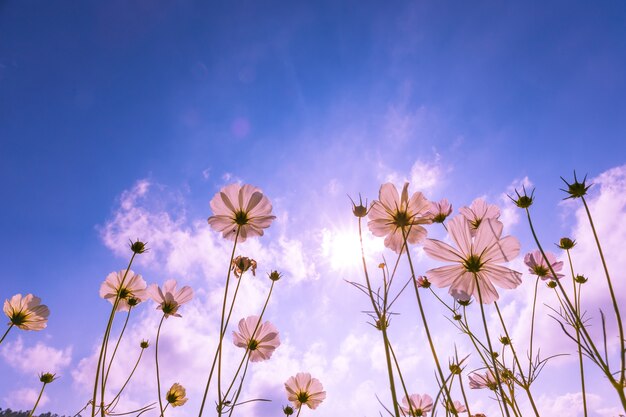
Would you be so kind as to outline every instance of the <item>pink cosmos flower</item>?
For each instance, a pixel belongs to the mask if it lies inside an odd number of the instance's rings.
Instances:
[[[267,197],[256,187],[247,184],[242,186],[238,184],[232,184],[225,187],[212,198],[210,206],[214,214],[208,218],[209,225],[215,230],[222,233],[224,238],[234,240],[239,228],[238,242],[243,242],[250,236],[263,236],[263,229],[267,228],[276,217],[271,215],[272,207]]]
[[[557,273],[563,269],[563,262],[561,261],[557,262],[554,254],[550,252],[545,252],[548,263],[546,261],[539,250],[534,251],[526,254],[524,258],[524,262],[529,268],[529,273],[539,276],[542,280],[555,279],[560,279],[565,275]],[[557,277],[551,276],[550,267],[551,265]]]
[[[401,409],[405,415],[413,417],[420,416],[425,416],[427,412],[432,411],[433,402],[432,398],[426,394],[422,395],[416,394],[411,394],[408,398],[405,396],[402,401],[403,405],[402,404]]]
[[[116,311],[129,311],[130,304],[135,305],[147,299],[146,284],[141,275],[135,273],[131,270],[122,270],[110,273],[102,284],[100,290],[100,296],[114,304],[118,293],[120,298]]]
[[[497,387],[497,383],[496,378],[494,374],[490,369],[483,374],[475,372],[469,375],[469,385],[471,389],[482,389],[487,388],[494,391]]]
[[[448,401],[444,403],[445,408],[451,412],[457,411],[456,412],[456,413],[467,412],[467,409],[465,405],[464,405],[459,401],[455,400],[452,404]]]
[[[438,202],[432,202],[430,207],[429,212],[433,219],[433,222],[438,223],[443,223],[448,216],[452,213],[452,206],[445,197],[444,199]]]
[[[379,200],[374,201],[370,210],[368,226],[371,232],[376,236],[385,238],[384,245],[397,253],[401,253],[404,241],[403,232],[406,236],[407,244],[413,244],[423,242],[428,232],[420,224],[432,224],[432,217],[429,212],[431,204],[420,192],[414,193],[409,200],[408,189],[409,183],[405,183],[400,196],[394,184],[386,183],[381,186],[379,193]]]
[[[259,316],[250,316],[240,320],[238,325],[239,332],[233,332],[233,342],[236,346],[249,349],[250,361],[257,362],[270,359],[273,352],[280,344],[278,332],[275,326],[268,321],[259,324]]]
[[[478,198],[473,201],[470,207],[462,207],[459,211],[470,223],[470,230],[473,237],[476,233],[477,229],[483,220],[487,219],[498,220],[500,215],[500,211],[499,206],[488,204],[482,198]]]
[[[317,408],[322,401],[326,398],[326,393],[323,389],[323,387],[319,380],[311,377],[310,373],[299,373],[287,379],[285,386],[288,396],[288,400],[292,402],[296,408],[300,408],[302,405],[306,405],[311,409]]]
[[[177,313],[180,306],[185,303],[191,300],[193,296],[193,291],[188,285],[178,289],[176,280],[170,279],[165,282],[161,289],[156,283],[148,287],[147,291],[150,296],[158,305],[157,309],[162,310],[166,317],[172,316],[181,317],[181,315]]]
[[[482,299],[482,303],[490,303],[500,298],[493,284],[506,289],[516,288],[521,282],[521,273],[498,264],[511,260],[519,254],[520,244],[518,240],[511,236],[501,237],[503,226],[501,222],[486,218],[479,225],[474,236],[472,236],[469,223],[462,215],[455,217],[448,222],[449,233],[457,248],[438,240],[428,239],[424,245],[424,251],[434,259],[454,263],[449,265],[432,269],[426,272],[429,280],[440,288],[449,287],[449,292],[456,300],[467,300],[472,296],[477,300]],[[478,279],[480,286],[480,298],[478,291],[474,274]]]
[[[50,311],[47,306],[41,304],[41,299],[30,294],[23,297],[22,294],[17,294],[9,299],[5,300],[3,308],[4,313],[8,317],[10,321],[9,325],[14,325],[23,330],[42,330],[47,326],[47,322]]]

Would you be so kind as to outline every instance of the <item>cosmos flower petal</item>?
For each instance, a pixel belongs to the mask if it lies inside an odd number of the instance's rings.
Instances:
[[[464,269],[459,265],[448,265],[432,269],[426,272],[429,281],[438,287],[443,288],[452,285],[458,277],[464,274]]]
[[[428,255],[434,259],[447,262],[457,262],[462,259],[462,255],[453,247],[444,242],[434,239],[427,239],[423,247],[424,250]]]

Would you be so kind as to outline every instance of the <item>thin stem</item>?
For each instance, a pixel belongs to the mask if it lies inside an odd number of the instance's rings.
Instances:
[[[104,397],[104,391],[109,375],[112,365],[114,359],[120,344],[123,335],[127,326],[133,306],[129,306],[129,309],[122,329],[116,343],[113,353],[109,362],[105,376],[102,382],[102,394]]]
[[[404,246],[405,247],[412,278],[421,318],[423,323],[433,358],[448,401],[453,404],[452,398],[446,384],[437,354],[432,339],[422,304],[415,277],[416,277],[407,242],[406,230],[402,229],[403,234]],[[457,410],[452,410],[454,415],[458,416]]]
[[[499,371],[494,357],[493,356],[493,349],[486,320],[479,280],[477,274],[473,273],[476,286],[479,297],[479,301],[484,328],[488,346],[489,348],[489,354],[494,370],[494,372],[499,391],[504,403],[504,408],[506,415],[510,417],[509,411],[505,401],[504,402],[505,396],[503,390]]]
[[[156,373],[157,381],[158,397],[160,413],[160,417],[163,417],[165,409],[162,404],[161,393],[160,376],[158,358],[158,352],[160,333],[163,322],[167,315],[163,314],[158,327],[155,345],[155,353]]]
[[[623,385],[625,380],[626,370],[626,351],[625,344],[626,340],[624,334],[623,324],[617,301],[608,269],[599,240],[591,214],[585,198],[581,196],[592,230],[598,250],[605,273],[610,294],[617,321],[620,343],[621,361],[620,359],[621,369],[619,382],[622,386],[621,391],[624,391]]]
[[[116,311],[120,301],[120,293],[118,292],[114,302],[103,338],[99,356],[94,384],[92,403],[92,417],[95,417],[96,413],[96,406],[98,382],[102,371],[102,379],[104,379],[104,366],[107,346],[113,321]],[[120,284],[119,289],[123,288],[124,283],[136,254],[134,251]],[[104,406],[104,394],[101,399],[100,408],[101,417],[105,417]]]
[[[532,309],[531,322],[530,336],[529,349],[529,370],[528,374],[530,379],[532,373],[533,353],[533,348],[534,328],[536,308],[537,295],[539,279],[537,276],[534,288],[534,292]]]
[[[220,336],[218,346],[216,350],[211,368],[208,377],[199,412],[199,417],[203,416],[202,415],[209,389],[215,367],[219,357],[218,373],[221,373],[221,352],[222,342],[224,335],[224,316],[230,278],[235,251],[237,246],[238,238],[240,231],[240,227],[238,226],[234,241],[233,247],[228,265],[228,269],[224,293],[220,327]],[[220,383],[218,377],[218,385]],[[221,398],[221,392],[219,398]]]
[[[115,407],[114,403],[116,402],[127,385],[131,379],[139,364],[145,349],[141,348],[140,354],[130,374],[125,382],[119,391],[113,399],[110,404],[110,405],[114,405],[113,406],[113,410]]]
[[[47,384],[48,383],[44,382],[40,391],[37,399],[33,408],[28,415],[28,417],[32,417],[39,403],[45,388],[45,387]]]
[[[494,302],[495,307],[503,329],[508,340],[514,360],[519,370],[520,375],[522,379],[522,387],[526,392],[534,412],[537,417],[539,417],[539,413],[530,390],[531,381],[530,380],[530,374],[528,380],[525,378],[519,359],[517,355],[511,338],[510,337],[497,302]]]
[[[240,384],[233,399],[231,408],[229,413],[229,417],[233,415],[232,414],[236,405],[238,405],[237,402],[238,399],[242,389],[244,380],[246,375],[249,363],[249,354],[248,356],[248,360],[247,358],[245,366],[241,379]]]
[[[5,338],[9,332],[14,326],[14,323],[11,323],[8,328],[7,330],[4,334],[0,340],[0,343],[2,343],[2,342]]]

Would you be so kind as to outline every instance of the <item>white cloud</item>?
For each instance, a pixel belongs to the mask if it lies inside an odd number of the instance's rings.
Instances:
[[[8,395],[3,398],[3,400],[7,408],[11,408],[15,410],[22,409],[31,410],[37,400],[40,390],[41,389],[29,388],[21,388],[9,392]],[[38,404],[38,409],[41,410],[40,406],[45,406],[49,401],[48,395],[44,392]]]
[[[70,364],[72,357],[72,346],[62,349],[58,349],[48,346],[41,342],[37,342],[34,347],[25,347],[22,337],[18,337],[15,341],[5,343],[0,349],[0,356],[12,367],[24,373],[38,374],[43,372],[58,373],[62,371]]]

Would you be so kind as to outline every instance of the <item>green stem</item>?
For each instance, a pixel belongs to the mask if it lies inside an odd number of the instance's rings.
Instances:
[[[619,382],[622,386],[621,392],[624,391],[623,385],[625,381],[626,369],[626,351],[625,344],[626,340],[624,334],[623,324],[617,301],[608,269],[605,259],[595,227],[590,211],[584,196],[581,198],[585,208],[592,230],[594,237],[602,263],[605,273],[610,294],[618,326],[620,345],[621,361],[620,359],[621,369]],[[624,404],[626,411],[626,404]]]
[[[40,391],[39,395],[33,408],[28,415],[28,417],[32,417],[39,403],[45,388],[45,387],[47,384],[48,383],[44,382]]]
[[[2,342],[5,338],[9,332],[14,326],[14,323],[11,323],[8,328],[7,330],[4,334],[0,340],[0,343],[2,343]]]
[[[514,360],[519,370],[522,381],[522,387],[526,392],[534,412],[537,417],[539,417],[539,413],[530,390],[531,381],[526,379],[523,373],[521,365],[519,359],[517,355],[511,338],[510,337],[497,302],[494,302],[495,307],[503,329],[508,340]]]
[[[452,398],[445,382],[446,380],[441,369],[440,363],[434,346],[422,304],[417,284],[415,279],[416,275],[414,269],[407,242],[407,238],[405,230],[403,228],[403,238],[411,274],[414,288],[422,321],[424,328],[435,364],[446,395],[447,400],[452,404],[453,404]],[[458,416],[458,411],[453,410],[454,415]]]
[[[237,401],[241,393],[241,392],[243,385],[244,380],[246,375],[249,363],[249,354],[248,356],[248,360],[246,360],[245,368],[244,369],[240,383],[235,396],[233,399],[231,407],[229,413],[229,417],[233,415],[232,414],[236,405],[237,405]]]
[[[96,406],[98,382],[102,371],[102,379],[104,379],[104,366],[107,346],[115,313],[120,301],[120,294],[118,290],[109,318],[103,338],[99,356],[94,384],[92,403],[92,417],[95,417],[96,413]],[[120,289],[122,288],[136,254],[137,253],[133,252],[119,287]],[[101,417],[105,417],[104,406],[104,394],[101,399],[100,407]]]
[[[530,379],[532,374],[533,352],[534,327],[535,320],[536,306],[539,278],[537,276],[534,288],[533,304],[532,308],[531,323],[530,335],[529,350],[529,370],[528,374]]]
[[[202,415],[212,378],[218,358],[219,357],[218,373],[221,372],[221,352],[222,342],[224,335],[224,316],[230,278],[235,251],[237,246],[238,238],[240,231],[240,227],[238,226],[234,241],[233,247],[228,265],[228,270],[224,293],[220,327],[220,335],[218,345],[214,357],[205,388],[198,417],[201,417]],[[219,377],[218,379],[218,384],[220,384]],[[221,395],[217,398],[221,398]]]
[[[116,343],[113,353],[109,362],[105,376],[102,382],[102,396],[104,396],[104,391],[110,372],[112,365],[114,359],[120,344],[123,335],[127,326],[130,316],[132,310],[132,306],[129,306],[129,309],[122,329]]]
[[[121,394],[131,379],[139,364],[145,349],[141,348],[140,354],[130,374],[125,382],[119,391],[113,399],[109,405],[113,405],[113,407],[109,409],[107,409],[107,411],[111,411],[115,408],[116,404],[115,403],[119,398]]]
[[[506,403],[503,389],[499,371],[494,357],[493,356],[493,349],[486,320],[479,280],[477,274],[474,273],[474,278],[479,298],[478,302],[479,301],[484,328],[488,346],[489,348],[489,355],[493,366],[497,384],[501,397],[503,398],[504,408],[506,415],[510,417],[509,410]]]
[[[161,394],[160,376],[159,367],[158,356],[158,352],[160,333],[163,322],[167,315],[163,314],[158,327],[155,345],[155,353],[156,373],[157,381],[158,397],[160,413],[160,417],[163,417],[165,410],[162,403]]]

